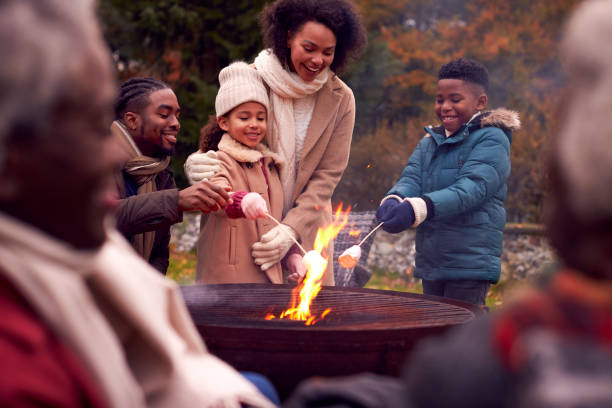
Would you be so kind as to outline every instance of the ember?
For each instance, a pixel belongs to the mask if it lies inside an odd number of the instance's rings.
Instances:
[[[351,228],[351,230],[349,232],[349,236],[351,236],[357,238],[358,238],[361,232],[361,230],[355,230]]]

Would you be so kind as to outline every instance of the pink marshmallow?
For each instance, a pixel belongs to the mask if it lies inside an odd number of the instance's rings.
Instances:
[[[241,204],[241,208],[246,218],[251,220],[255,219],[259,217],[265,217],[265,214],[268,212],[266,203],[259,193],[251,192],[245,195],[242,199]]]

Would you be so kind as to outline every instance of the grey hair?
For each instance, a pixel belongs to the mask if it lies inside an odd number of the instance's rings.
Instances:
[[[0,167],[4,160],[6,143],[9,137],[34,138],[44,135],[54,108],[59,101],[66,99],[73,90],[75,67],[81,64],[87,48],[88,40],[99,35],[94,15],[93,2],[89,0],[1,0],[0,5],[0,54],[4,61],[0,66]]]
[[[563,176],[569,194],[567,198],[572,212],[581,220],[589,222],[612,218],[612,122],[609,118],[612,114],[612,40],[612,2],[605,0],[591,0],[581,4],[573,14],[567,25],[561,45],[562,62],[568,75],[570,93],[567,102],[567,114],[562,122],[556,148],[560,171]]]

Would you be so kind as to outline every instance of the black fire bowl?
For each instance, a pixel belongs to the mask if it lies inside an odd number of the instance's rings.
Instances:
[[[341,287],[324,287],[311,306],[312,313],[318,316],[327,308],[333,309],[326,318],[312,326],[305,326],[303,322],[284,320],[265,320],[266,315],[271,313],[277,316],[290,305],[292,285],[241,284],[183,286],[181,290],[191,315],[210,352],[216,355],[241,371],[253,371],[267,376],[277,388],[282,398],[286,397],[301,380],[314,376],[340,376],[370,372],[398,377],[405,360],[418,341],[426,337],[438,335],[452,327],[470,322],[482,311],[479,307],[459,301],[431,296],[391,291]]]

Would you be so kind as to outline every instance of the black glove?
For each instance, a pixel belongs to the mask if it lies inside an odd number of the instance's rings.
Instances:
[[[390,233],[397,233],[405,230],[411,227],[415,221],[415,214],[412,205],[407,201],[403,201],[395,205],[388,211],[380,221],[383,222],[382,229]],[[391,200],[388,200],[379,208],[379,212],[384,205]]]
[[[400,201],[393,198],[390,198],[383,202],[377,210],[376,213],[376,217],[379,223],[386,221],[390,217],[392,210],[396,207],[400,205]]]

